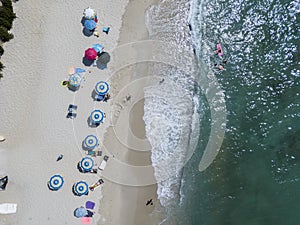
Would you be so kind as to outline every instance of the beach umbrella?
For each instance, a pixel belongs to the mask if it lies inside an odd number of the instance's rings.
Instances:
[[[89,49],[85,50],[85,57],[89,60],[95,60],[97,58],[97,54],[96,50],[92,48],[87,48]]]
[[[91,171],[94,165],[94,163],[93,159],[89,157],[85,157],[84,159],[83,157],[80,163],[80,166],[84,172],[87,172]]]
[[[95,92],[99,95],[105,95],[109,90],[109,84],[107,82],[101,81],[97,83],[95,87]]]
[[[77,73],[70,75],[69,80],[69,85],[75,87],[81,86],[80,85],[82,80],[82,76],[78,73]]]
[[[88,135],[84,140],[84,146],[90,150],[93,150],[98,144],[98,138],[94,135]]]
[[[74,216],[78,218],[84,217],[84,216],[88,215],[88,214],[87,210],[83,207],[79,207],[81,208],[77,208],[74,212]]]
[[[95,44],[91,47],[98,53],[101,53],[102,52],[104,47],[100,44]]]
[[[106,64],[110,61],[110,57],[109,53],[105,52],[103,52],[99,55],[98,60],[98,62],[101,64]]]
[[[52,191],[53,190],[57,191],[58,190],[63,186],[64,180],[62,176],[58,175],[55,175],[51,177],[49,182],[48,185],[49,183],[49,187]]]
[[[103,121],[104,117],[104,113],[100,110],[94,110],[91,114],[90,116],[91,122],[95,124],[99,124]]]
[[[93,19],[94,18],[96,14],[95,10],[89,7],[85,9],[83,13],[84,17],[87,19]]]
[[[95,29],[97,25],[95,21],[92,19],[88,19],[90,20],[85,20],[84,25],[85,28],[89,30],[94,30]]]
[[[74,191],[76,195],[80,196],[84,195],[88,193],[88,185],[87,183],[83,181],[80,181],[76,183],[75,184],[73,188]]]

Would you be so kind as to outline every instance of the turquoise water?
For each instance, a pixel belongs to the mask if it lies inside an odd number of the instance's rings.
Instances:
[[[300,223],[300,99],[300,24],[300,3],[296,1],[238,0],[232,0],[198,1],[198,7],[202,1],[202,7],[193,8],[193,15],[191,19],[201,28],[199,33],[193,37],[198,56],[213,68],[214,64],[223,61],[214,55],[213,51],[217,43],[222,43],[227,63],[224,70],[216,75],[225,92],[227,112],[227,129],[221,150],[213,164],[201,174],[198,170],[198,165],[209,135],[209,109],[205,100],[205,96],[200,96],[201,108],[203,115],[201,122],[201,137],[197,151],[184,169],[183,185],[181,189],[182,201],[177,211],[180,216],[179,223],[187,225],[266,225],[292,225]]]

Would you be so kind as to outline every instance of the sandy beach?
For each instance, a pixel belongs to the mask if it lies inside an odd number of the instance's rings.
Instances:
[[[104,71],[94,67],[86,67],[81,63],[85,49],[96,43],[101,43],[107,52],[114,52],[117,46],[130,42],[148,39],[147,31],[143,20],[145,9],[155,2],[154,0],[142,2],[136,0],[130,1],[107,2],[98,0],[92,2],[86,1],[68,1],[36,2],[31,0],[17,2],[14,6],[17,17],[12,30],[15,38],[4,45],[5,53],[1,59],[6,66],[3,78],[0,83],[0,134],[6,137],[6,141],[0,144],[0,175],[9,175],[9,182],[6,191],[0,192],[0,202],[18,203],[18,213],[11,215],[1,215],[0,224],[32,225],[61,224],[82,224],[73,214],[74,209],[84,205],[87,200],[96,202],[95,214],[91,224],[131,225],[136,224],[157,224],[160,216],[153,216],[153,210],[159,206],[156,195],[156,185],[152,182],[146,186],[136,178],[136,186],[116,182],[110,178],[114,163],[109,161],[103,174],[83,174],[78,172],[76,165],[85,154],[82,149],[81,144],[85,136],[89,134],[97,135],[100,140],[100,149],[112,159],[116,159],[133,166],[151,166],[150,153],[151,146],[146,138],[143,118],[143,90],[138,82],[125,89],[119,90],[136,79],[137,74],[147,75],[147,65],[130,66],[119,71],[123,79],[117,79],[119,75],[113,76],[110,66]],[[89,6],[97,10],[100,30],[107,25],[112,29],[108,35],[101,32],[99,37],[85,37],[82,32],[81,18],[83,10]],[[88,69],[92,72],[84,74],[84,79],[79,91],[74,93],[61,86],[61,81],[67,78],[68,68],[73,66]],[[91,93],[95,83],[101,80],[109,81],[111,88],[112,99],[106,103],[99,103],[92,100]],[[91,185],[101,177],[104,179],[105,183],[87,196],[75,197],[70,189],[76,181],[84,180]],[[90,128],[87,124],[87,118],[91,111],[98,108],[105,112],[107,116],[103,124],[97,128]],[[48,191],[47,183],[52,174],[61,174],[65,180],[63,188],[57,192]],[[78,105],[77,119],[71,120],[66,118],[67,108],[70,103]],[[135,174],[128,171],[121,176],[129,176],[134,178]],[[146,200],[153,199],[154,204],[146,207]],[[64,154],[62,161],[56,162],[58,154]],[[103,157],[96,157],[95,161],[98,166]],[[151,182],[155,178],[150,169]],[[135,151],[137,146],[144,151]],[[123,103],[122,111],[117,107]],[[120,116],[115,117],[116,111]],[[115,170],[114,173],[123,172]]]

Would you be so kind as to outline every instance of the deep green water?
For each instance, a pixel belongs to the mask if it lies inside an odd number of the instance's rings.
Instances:
[[[201,122],[201,138],[196,152],[185,168],[182,189],[182,203],[177,210],[181,218],[179,224],[190,225],[294,225],[300,224],[300,96],[300,5],[299,1],[230,0],[204,1],[207,14],[200,20],[196,18],[197,10],[192,19],[196,20],[202,29],[199,35],[199,58],[203,59],[209,66],[220,60],[213,53],[215,46],[218,42],[222,43],[228,62],[225,66],[225,70],[216,75],[225,92],[227,112],[227,129],[221,151],[212,165],[201,174],[198,170],[198,165],[209,135],[209,110],[204,96],[200,96],[201,108],[204,112]]]

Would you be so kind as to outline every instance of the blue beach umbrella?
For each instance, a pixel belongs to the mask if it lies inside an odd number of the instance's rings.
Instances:
[[[63,186],[64,182],[64,180],[62,176],[58,175],[53,175],[50,179],[50,180],[48,184],[50,189],[53,190],[57,191],[58,190]]]
[[[104,117],[104,113],[100,110],[95,110],[91,113],[90,118],[91,122],[95,124],[99,124],[103,121]]]
[[[88,215],[88,214],[87,210],[83,207],[79,207],[81,208],[77,208],[74,212],[74,216],[78,218],[84,217],[84,216]]]
[[[78,73],[77,73],[70,75],[69,80],[69,85],[75,87],[81,86],[80,85],[82,80],[82,76]]]
[[[90,150],[93,150],[98,144],[98,138],[94,135],[88,135],[84,140],[84,146]]]
[[[100,44],[95,44],[91,47],[94,48],[97,53],[101,53],[103,50],[103,46]]]
[[[101,81],[97,83],[95,87],[95,92],[99,95],[105,95],[109,90],[109,84],[107,82]]]
[[[88,185],[87,183],[83,181],[80,181],[76,183],[75,184],[73,187],[73,189],[76,195],[80,196],[85,195],[88,193]]]
[[[97,25],[95,21],[92,19],[88,20],[85,20],[84,25],[85,28],[89,30],[91,30],[95,29]]]
[[[93,159],[89,157],[85,157],[84,159],[83,157],[80,163],[80,166],[84,172],[88,172],[91,171],[94,165],[94,161]]]

